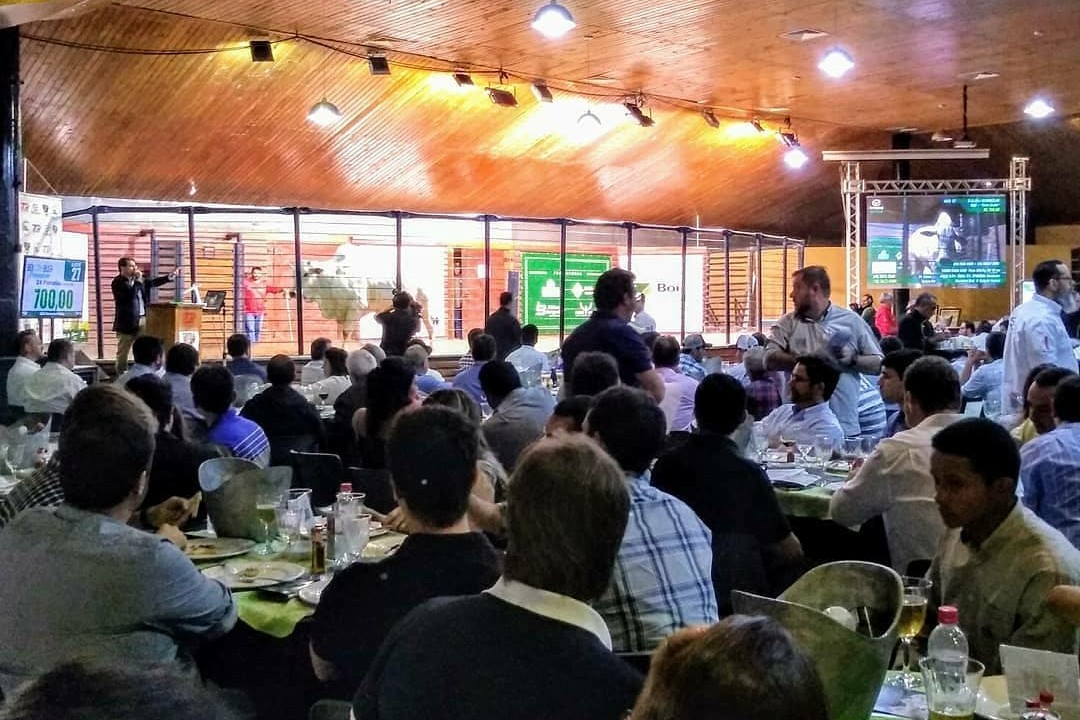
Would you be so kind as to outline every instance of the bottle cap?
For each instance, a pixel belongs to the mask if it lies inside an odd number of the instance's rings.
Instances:
[[[958,609],[953,606],[944,605],[938,608],[938,620],[939,624],[957,624],[958,620]]]
[[[1045,689],[1040,692],[1039,701],[1044,705],[1048,707],[1054,702],[1054,694],[1050,691]]]
[[[353,488],[352,487],[352,483],[348,482],[340,484],[339,492],[346,493],[351,493]]]

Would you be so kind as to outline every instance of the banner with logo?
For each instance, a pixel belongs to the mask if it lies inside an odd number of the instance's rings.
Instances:
[[[635,276],[635,283],[645,297],[645,312],[654,318],[658,332],[676,335],[680,333],[682,288],[682,255],[678,253],[649,254],[634,252],[632,270]],[[704,254],[688,253],[686,257],[686,333],[702,332],[704,325]],[[627,257],[622,253],[619,259],[620,267],[627,267]]]
[[[559,330],[560,300],[560,284],[563,288],[563,302],[565,309],[564,331],[570,332],[590,317],[593,311],[593,288],[598,277],[611,267],[611,256],[604,254],[566,254],[566,282],[562,285],[560,274],[561,265],[559,253],[521,253],[523,281],[522,303],[523,307],[523,324],[535,324],[541,334],[557,334]]]

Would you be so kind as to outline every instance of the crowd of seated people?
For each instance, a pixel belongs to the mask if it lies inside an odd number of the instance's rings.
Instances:
[[[707,371],[701,336],[640,335],[629,325],[638,296],[629,273],[619,270],[597,282],[598,314],[568,337],[573,363],[557,396],[536,379],[535,329],[523,328],[521,348],[508,350],[478,329],[451,383],[433,373],[426,344],[410,341],[347,351],[320,337],[300,373],[292,357],[276,355],[263,368],[248,357],[249,347],[230,337],[230,365],[200,364],[195,349],[142,337],[124,381],[82,388],[70,383],[71,343],[52,342],[45,368],[30,370],[41,344],[20,335],[21,373],[13,382],[31,411],[35,381],[64,416],[57,454],[0,500],[0,575],[35,581],[0,583],[0,690],[11,699],[0,718],[43,718],[60,682],[73,703],[135,703],[150,678],[209,718],[232,716],[211,691],[191,685],[198,646],[238,632],[236,599],[183,556],[184,533],[206,517],[197,500],[199,463],[228,454],[262,466],[290,464],[292,450],[332,451],[348,465],[386,474],[396,507],[376,518],[405,536],[396,552],[377,562],[356,563],[333,575],[305,629],[302,668],[319,680],[318,695],[348,701],[357,720],[405,718],[527,720],[555,717],[652,720],[722,716],[824,720],[830,713],[812,658],[776,620],[732,615],[732,589],[775,597],[816,561],[798,538],[761,461],[744,444],[753,422],[776,443],[809,434],[828,436],[837,452],[854,431],[879,440],[829,499],[829,521],[850,527],[883,518],[888,558],[897,573],[928,573],[932,605],[956,605],[974,657],[999,674],[1002,643],[1076,654],[1078,630],[1047,603],[1053,589],[1080,584],[1080,460],[1080,379],[1075,368],[1036,364],[1028,369],[1019,417],[963,418],[963,403],[1000,394],[1010,332],[988,332],[959,370],[935,353],[921,320],[929,299],[903,325],[922,347],[905,348],[854,326],[855,313],[828,303],[828,276],[813,267],[796,274],[796,311],[770,339],[745,336],[740,372]],[[238,401],[236,375],[256,376],[262,370],[268,386]],[[113,685],[107,698],[92,687],[94,679]],[[324,387],[334,416],[315,403]]]

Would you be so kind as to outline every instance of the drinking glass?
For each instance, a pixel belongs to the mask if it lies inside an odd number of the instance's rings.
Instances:
[[[293,540],[298,539],[301,521],[301,513],[294,507],[290,507],[287,500],[287,495],[283,495],[283,500],[276,509],[277,535],[282,544],[280,553],[287,553]]]
[[[936,658],[923,658],[919,664],[922,674],[929,712],[929,720],[972,720],[974,716],[980,683],[985,669],[984,665],[974,660],[967,660],[966,671],[961,677],[952,663],[946,663]]]
[[[299,535],[305,535],[309,529],[314,517],[310,502],[311,488],[294,488],[285,492],[282,499],[283,504],[290,509],[295,511],[298,514],[297,525]]]
[[[814,439],[812,435],[799,434],[795,439],[795,444],[799,454],[799,459],[798,464],[805,467],[811,465],[809,454],[814,448]]]
[[[768,448],[769,440],[764,424],[760,421],[753,423],[752,438],[752,442],[756,457],[758,463],[764,462],[765,458],[765,454]]]
[[[858,437],[844,437],[842,445],[842,453],[845,460],[851,463],[860,458],[864,457],[862,453],[861,439]]]
[[[319,403],[317,404],[321,407],[325,406],[327,401],[329,397],[329,391],[320,389],[318,392]]]
[[[872,435],[860,435],[860,449],[863,458],[868,457],[872,454],[879,441],[879,437]]]
[[[918,636],[924,624],[927,612],[929,592],[933,584],[925,578],[913,577],[903,577],[903,601],[900,618],[897,625],[897,633],[899,637],[903,654],[903,668],[901,673],[888,683],[893,686],[911,689],[918,686],[918,676],[911,672],[911,656],[913,639]]]
[[[990,419],[996,422],[1002,414],[1002,406],[1000,393],[994,392],[988,392],[983,399],[983,412],[986,418]]]
[[[817,435],[814,439],[814,450],[815,456],[821,465],[821,469],[825,470],[833,455],[835,443],[831,437],[826,435]]]
[[[277,515],[281,497],[274,489],[260,488],[256,498],[256,515],[262,525],[264,534],[263,543],[252,551],[254,555],[265,556],[275,554],[272,543],[277,524]]]
[[[355,512],[346,516],[342,519],[343,529],[343,538],[345,546],[345,557],[347,562],[354,562],[359,560],[369,540],[371,518],[370,514]]]

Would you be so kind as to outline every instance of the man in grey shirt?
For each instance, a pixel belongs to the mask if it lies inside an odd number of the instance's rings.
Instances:
[[[820,266],[810,266],[794,272],[791,296],[796,310],[783,316],[772,329],[772,334],[766,349],[767,369],[789,371],[794,367],[797,356],[826,353],[836,358],[842,369],[840,380],[830,400],[830,405],[844,431],[845,436],[858,436],[860,432],[858,410],[860,374],[876,375],[880,373],[883,355],[870,327],[859,315],[848,309],[834,305],[830,301],[831,283],[826,270]],[[840,331],[846,331],[851,339],[849,350],[838,357],[829,349],[829,337]]]
[[[17,686],[68,660],[79,660],[108,665],[123,662],[144,665],[171,663],[190,666],[189,646],[197,641],[223,635],[236,623],[236,611],[231,594],[221,583],[203,577],[181,550],[161,536],[144,532],[127,524],[145,496],[148,470],[153,456],[156,423],[148,408],[132,395],[107,385],[95,385],[80,393],[69,408],[59,446],[61,482],[66,502],[55,508],[34,508],[20,514],[0,535],[0,677],[0,688],[8,697]]]
[[[482,424],[483,437],[507,472],[512,472],[520,455],[534,442],[544,435],[546,422],[554,410],[554,401],[549,392],[542,386],[524,388],[515,367],[508,362],[495,360],[485,364],[479,374],[481,387],[494,411],[493,415]]]

